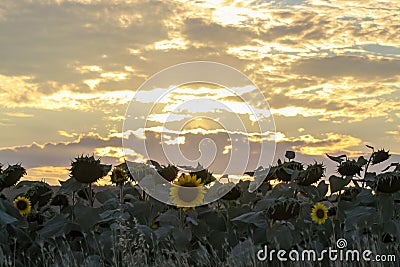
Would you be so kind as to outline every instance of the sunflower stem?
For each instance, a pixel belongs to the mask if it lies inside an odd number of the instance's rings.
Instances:
[[[89,197],[90,206],[93,207],[93,202],[94,202],[93,198],[92,189],[92,183],[89,183],[88,188],[89,188],[88,199]]]
[[[74,217],[75,205],[75,191],[73,191],[72,194],[72,211],[71,213],[72,221],[74,221],[75,215]]]
[[[362,184],[363,186],[363,188],[365,188],[365,184],[366,184],[365,180],[369,166],[371,162],[373,154],[374,154],[374,149],[370,156],[365,169],[364,175],[363,179],[364,177],[364,180]]]
[[[123,191],[124,183],[122,183],[118,186],[120,187],[119,190],[120,191],[119,194],[119,200],[121,206],[123,203]]]

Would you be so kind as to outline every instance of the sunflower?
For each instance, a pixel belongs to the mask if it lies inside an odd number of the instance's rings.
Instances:
[[[14,206],[18,209],[21,215],[23,215],[28,214],[31,210],[31,203],[29,199],[23,196],[18,196],[13,202]]]
[[[327,207],[323,204],[321,203],[317,203],[312,209],[311,215],[312,219],[312,220],[319,224],[324,224],[325,222],[328,218],[328,211]]]
[[[124,183],[128,180],[128,176],[124,170],[121,168],[117,167],[113,169],[111,176],[111,182],[116,184],[119,185],[123,184]]]
[[[200,178],[197,179],[196,175],[190,175],[186,174],[181,176],[177,181],[173,182],[173,185],[170,190],[170,195],[172,199],[172,203],[176,205],[178,208],[182,208],[186,211],[191,207],[193,208],[194,206],[199,205],[203,203],[204,195],[203,185]]]
[[[111,165],[100,164],[100,159],[95,160],[94,156],[90,156],[92,157],[82,155],[76,158],[75,157],[75,161],[71,162],[70,176],[74,177],[78,182],[89,184],[95,182],[106,175],[111,169]]]

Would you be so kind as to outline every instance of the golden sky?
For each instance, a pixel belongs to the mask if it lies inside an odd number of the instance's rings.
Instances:
[[[322,0],[252,1],[227,1],[41,0],[1,0],[0,8],[0,163],[22,163],[28,170],[28,178],[41,179],[54,183],[57,178],[66,179],[70,160],[81,154],[94,154],[109,163],[116,164],[122,160],[121,136],[122,125],[127,107],[133,96],[137,101],[137,118],[143,118],[151,95],[135,95],[136,89],[155,73],[175,64],[196,60],[213,61],[229,65],[246,74],[262,92],[268,102],[276,124],[277,156],[282,157],[286,148],[298,151],[300,159],[326,161],[325,153],[347,153],[350,157],[370,152],[364,144],[387,148],[394,154],[400,154],[400,15],[399,1],[326,1]],[[149,120],[154,124],[151,133],[155,136],[161,131],[159,125],[165,120],[163,108],[185,98],[171,94]],[[189,129],[184,137],[172,138],[169,142],[187,142],[197,136]],[[187,94],[210,93],[212,89],[206,90],[185,88]],[[185,111],[173,117],[179,121],[185,118]],[[228,151],[230,146],[221,141],[224,151]],[[231,101],[241,111],[240,102]]]

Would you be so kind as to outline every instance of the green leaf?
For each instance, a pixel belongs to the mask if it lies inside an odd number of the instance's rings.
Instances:
[[[330,185],[331,194],[337,192],[341,190],[351,182],[351,177],[349,176],[343,179],[343,178],[333,175],[329,177],[329,181]]]
[[[68,220],[67,219],[69,215],[70,214],[61,214],[54,217],[48,221],[44,224],[43,228],[38,231],[38,234],[42,236],[43,237],[47,238],[59,236],[65,234],[65,230],[67,225]]]
[[[350,208],[346,210],[345,209],[346,219],[345,226],[350,229],[350,226],[354,226],[363,227],[372,225],[376,223],[377,217],[377,212],[375,207],[361,206],[355,206],[357,207]]]
[[[229,255],[228,262],[229,262],[228,266],[248,266],[249,264],[253,266],[254,261],[255,263],[256,248],[253,243],[253,241],[249,238],[242,242],[239,242],[232,250]]]
[[[117,196],[115,192],[115,190],[109,189],[101,191],[100,191],[95,194],[95,198],[101,203],[103,204],[104,203],[111,199],[116,198]]]
[[[60,181],[59,179],[60,185],[61,183],[60,191],[67,193],[70,193],[78,191],[81,189],[85,188],[85,184],[79,182],[74,178],[72,177],[65,181]]]
[[[82,205],[76,205],[75,208],[75,221],[81,226],[83,230],[88,230],[93,226],[101,221],[102,219],[100,215],[100,209],[98,208],[87,207]]]
[[[340,164],[343,160],[344,159],[341,159],[346,157],[345,153],[344,155],[336,156],[331,156],[327,154],[326,155],[327,157],[332,160]]]
[[[318,192],[319,196],[319,200],[318,201],[324,198],[326,195],[328,191],[328,184],[324,181],[320,181],[320,182],[317,187]]]
[[[357,162],[359,166],[363,166],[367,164],[369,162],[362,156],[360,156],[357,161]]]
[[[158,220],[161,226],[174,226],[179,227],[181,223],[179,217],[178,211],[174,210],[169,210],[159,215]]]
[[[248,224],[252,224],[256,226],[261,228],[266,227],[268,226],[267,220],[263,214],[263,212],[248,212],[250,213],[246,213],[232,219],[231,221],[238,221],[243,222]]]
[[[13,223],[17,221],[19,220],[17,219],[16,218],[11,216],[4,212],[5,211],[0,210],[0,225],[5,225]]]
[[[182,230],[178,228],[173,228],[173,232],[174,244],[179,251],[183,251],[187,249],[186,248],[190,246],[190,242],[192,238],[192,233],[190,228],[186,228]]]
[[[364,205],[375,205],[376,201],[375,197],[372,193],[372,190],[370,189],[366,189],[362,188],[360,193],[356,196],[356,201]]]

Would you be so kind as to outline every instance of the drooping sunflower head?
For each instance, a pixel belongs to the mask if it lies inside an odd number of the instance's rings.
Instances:
[[[68,197],[66,195],[62,194],[59,194],[55,195],[50,204],[50,205],[57,206],[68,206],[69,204]]]
[[[287,182],[291,181],[291,174],[285,169],[294,170],[299,170],[299,171],[303,170],[304,167],[302,163],[295,161],[288,161],[290,162],[285,162],[276,166],[275,173],[276,178],[281,181]]]
[[[10,187],[14,185],[25,175],[26,175],[26,170],[20,164],[16,164],[14,165],[9,165],[6,169],[1,172],[0,173],[0,188],[5,188]]]
[[[165,179],[170,182],[176,179],[176,178],[178,174],[178,169],[176,166],[168,164],[170,165],[166,166],[163,166],[158,169],[158,173]]]
[[[31,206],[35,206],[37,202],[39,207],[45,206],[48,202],[49,202],[52,197],[53,193],[53,191],[49,184],[48,184],[44,182],[40,181],[32,184],[28,190],[25,194],[25,195],[31,202]]]
[[[374,186],[375,191],[385,193],[394,193],[398,191],[400,191],[400,171],[395,171],[391,172],[385,172],[380,174],[376,176],[376,178]]]
[[[192,176],[195,176],[202,181],[200,182],[205,185],[210,183],[216,180],[216,179],[209,170],[205,169],[200,169],[202,170],[198,170],[190,172],[191,177]],[[200,168],[202,168],[201,164],[200,166],[199,164]]]
[[[29,199],[23,196],[18,196],[18,197],[14,199],[13,203],[15,207],[19,210],[20,214],[23,215],[28,214],[31,210],[31,203]]]
[[[122,168],[117,167],[115,168],[114,168],[111,174],[111,182],[118,185],[124,184],[128,179],[128,175],[127,174]]]
[[[319,224],[324,224],[328,218],[328,211],[327,207],[324,204],[320,203],[316,203],[312,209],[311,213],[311,217],[313,221]]]
[[[360,175],[361,170],[362,172],[362,167],[359,163],[354,160],[347,160],[343,162],[338,166],[338,173],[342,175],[343,176],[353,176],[357,174]]]
[[[82,155],[76,158],[71,164],[70,174],[78,181],[82,183],[92,183],[105,176],[111,169],[111,165],[100,164],[100,159],[95,160],[94,156],[90,156],[92,157]]]
[[[372,165],[373,165],[386,161],[391,155],[390,156],[389,151],[390,150],[386,151],[383,149],[373,152],[372,157]]]
[[[270,218],[274,220],[284,220],[286,221],[293,218],[297,218],[299,215],[301,206],[301,202],[299,200],[292,198],[282,198],[275,200],[274,204],[268,208],[267,213]]]
[[[203,185],[200,178],[199,179],[194,175],[190,175],[186,174],[181,176],[177,181],[174,181],[172,186],[170,190],[170,194],[172,201],[178,208],[182,208],[186,211],[187,210],[203,203],[204,197],[204,192]]]
[[[297,179],[297,183],[300,185],[308,186],[318,181],[323,177],[325,169],[323,165],[324,164],[320,164],[317,163],[310,165],[309,164],[306,170],[300,172],[300,173]]]

